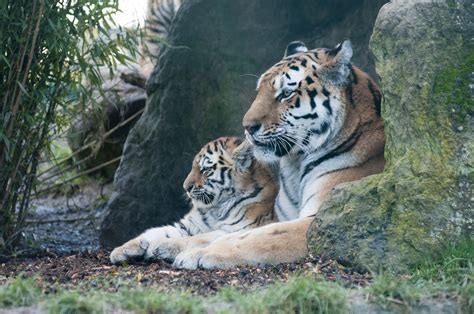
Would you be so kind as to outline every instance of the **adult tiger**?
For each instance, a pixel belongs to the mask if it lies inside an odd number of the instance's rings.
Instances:
[[[383,171],[384,128],[380,113],[381,94],[378,87],[368,75],[350,63],[353,52],[351,42],[347,40],[332,49],[321,48],[309,51],[302,42],[293,42],[288,45],[284,58],[261,76],[257,84],[257,97],[244,117],[243,122],[248,140],[255,146],[255,157],[261,161],[279,164],[279,191],[275,204],[275,209],[279,222],[241,233],[227,235],[218,239],[206,247],[183,252],[176,257],[175,265],[187,268],[229,267],[238,264],[263,264],[295,261],[307,254],[306,232],[313,218],[334,187],[341,183],[353,181]]]
[[[183,186],[192,204],[192,210],[182,219],[173,225],[149,229],[136,238],[113,250],[110,256],[112,263],[117,263],[127,260],[139,258],[148,259],[158,257],[173,261],[178,252],[192,248],[204,246],[221,235],[257,227],[276,221],[273,211],[273,207],[277,191],[277,187],[268,169],[252,159],[251,145],[239,138],[224,137],[206,144],[194,158],[192,169],[185,181]]]
[[[145,27],[144,42],[142,45],[142,52],[141,69],[146,78],[149,77],[157,61],[161,45],[167,40],[174,18],[183,0],[149,0],[147,6],[147,12],[145,22]]]

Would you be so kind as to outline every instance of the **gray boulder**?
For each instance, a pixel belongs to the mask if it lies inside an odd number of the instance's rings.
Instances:
[[[382,109],[387,142],[385,154],[387,161],[384,173],[370,177],[335,191],[332,198],[320,212],[309,231],[310,247],[314,253],[329,255],[348,265],[367,269],[399,272],[418,262],[426,256],[434,253],[466,237],[472,239],[474,228],[473,188],[474,172],[474,136],[473,129],[474,99],[473,95],[474,75],[474,8],[471,1],[434,1],[415,0],[411,1],[392,1],[380,10],[371,40],[371,48],[376,58],[376,69],[381,78],[381,87],[385,98]]]
[[[190,167],[193,156],[203,144],[220,136],[244,134],[241,125],[242,118],[255,96],[256,77],[281,58],[287,43],[296,40],[302,40],[312,47],[331,47],[346,38],[351,38],[355,48],[354,62],[375,76],[374,68],[368,44],[377,12],[385,0],[304,0],[298,1],[276,0],[189,0],[181,7],[171,31],[170,40],[174,47],[164,50],[148,86],[149,99],[145,112],[128,136],[121,163],[115,177],[115,192],[108,204],[102,225],[101,242],[105,247],[111,247],[122,243],[149,227],[167,224],[181,217],[188,209],[181,186]]]

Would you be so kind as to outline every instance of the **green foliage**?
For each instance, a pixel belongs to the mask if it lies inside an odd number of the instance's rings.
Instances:
[[[343,313],[347,312],[347,291],[337,284],[328,282],[323,279],[319,280],[315,280],[307,277],[298,277],[290,279],[287,283],[279,283],[265,289],[250,294],[242,295],[238,292],[234,290],[223,290],[216,298],[232,303],[232,307],[237,309],[228,312],[235,313]]]
[[[136,289],[134,290],[125,290],[117,301],[119,302],[120,308],[133,311],[140,313],[155,313],[159,312],[172,313],[203,313],[202,300],[196,297],[184,293],[168,294],[154,290],[144,289]]]
[[[455,300],[459,304],[466,310],[470,312],[474,311],[474,239],[467,239],[454,245],[447,245],[431,255],[426,257],[425,260],[416,265],[410,274],[404,276],[384,275],[377,277],[373,284],[369,286],[368,290],[371,295],[375,297],[377,301],[383,303],[393,300],[397,300],[408,306],[416,305],[421,299],[428,299],[448,297]]]
[[[40,294],[40,290],[35,286],[34,281],[30,278],[28,279],[20,277],[11,282],[7,285],[0,288],[0,307],[25,306],[30,305],[35,303],[39,300]]]
[[[50,313],[72,314],[75,313],[100,313],[104,312],[104,308],[100,306],[104,304],[98,304],[96,298],[92,298],[80,295],[78,292],[75,291],[71,292],[64,292],[60,294],[51,301],[47,306]]]
[[[53,137],[76,116],[86,111],[85,104],[94,99],[93,90],[102,94],[101,87],[105,69],[112,73],[117,65],[137,58],[138,41],[140,37],[135,30],[123,29],[115,26],[112,16],[118,9],[118,0],[100,1],[88,0],[7,0],[0,3],[0,84],[0,251],[11,249],[17,239],[27,212],[30,195],[34,188],[40,153],[47,147]]]

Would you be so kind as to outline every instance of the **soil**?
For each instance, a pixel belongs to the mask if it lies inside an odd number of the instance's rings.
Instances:
[[[70,255],[58,255],[50,254],[46,256],[33,258],[19,258],[11,259],[0,264],[0,285],[4,284],[10,279],[20,275],[27,277],[35,277],[37,283],[45,293],[54,293],[60,288],[72,289],[77,288],[86,292],[93,288],[113,292],[123,287],[149,286],[158,288],[164,291],[177,290],[184,290],[194,294],[205,295],[215,294],[221,287],[235,287],[243,291],[247,291],[273,283],[287,281],[290,276],[303,273],[315,276],[320,275],[331,281],[337,281],[347,286],[364,286],[371,281],[371,275],[356,273],[340,265],[333,260],[310,256],[298,263],[289,263],[265,267],[246,266],[223,270],[188,270],[176,269],[166,262],[158,261],[151,263],[140,262],[132,265],[118,266],[110,264],[107,251],[99,251],[95,253],[82,253]]]
[[[100,249],[98,240],[99,224],[103,210],[104,201],[112,191],[111,185],[103,186],[96,183],[75,187],[70,193],[51,194],[32,200],[32,208],[27,219],[27,226],[22,234],[26,240],[23,249],[19,250],[16,258],[0,259],[0,286],[17,276],[33,277],[45,294],[53,293],[62,288],[86,291],[97,289],[113,292],[123,287],[154,287],[164,291],[184,290],[199,295],[213,295],[221,288],[230,286],[246,291],[277,282],[287,281],[289,277],[299,274],[322,276],[331,281],[337,281],[347,286],[365,286],[371,279],[371,275],[354,272],[329,259],[311,256],[300,262],[264,267],[246,266],[223,270],[183,270],[174,268],[163,260],[150,263],[140,262],[129,265],[116,266],[111,264],[108,258],[109,252]]]
[[[19,250],[18,254],[29,254],[41,252],[60,254],[67,254],[96,251],[99,249],[99,226],[105,204],[112,191],[112,184],[102,185],[93,181],[80,186],[70,185],[67,192],[50,193],[39,198],[32,199],[31,204],[23,233],[24,243]]]

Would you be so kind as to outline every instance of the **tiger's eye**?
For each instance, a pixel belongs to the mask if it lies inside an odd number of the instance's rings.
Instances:
[[[284,92],[284,96],[287,97],[288,97],[293,93],[289,90],[285,90]]]

